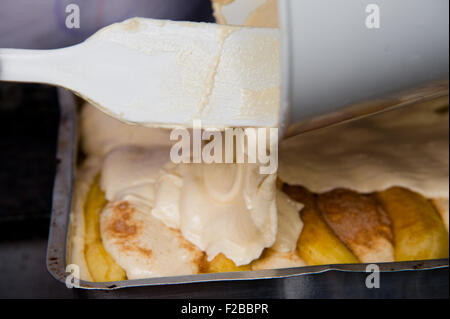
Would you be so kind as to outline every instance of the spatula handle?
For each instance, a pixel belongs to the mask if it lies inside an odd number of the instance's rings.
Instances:
[[[27,82],[37,83],[58,84],[58,79],[61,72],[61,66],[59,61],[61,56],[61,50],[36,50],[14,49],[0,49],[0,81]]]

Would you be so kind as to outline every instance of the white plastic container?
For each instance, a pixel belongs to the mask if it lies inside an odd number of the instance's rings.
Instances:
[[[282,107],[290,117],[290,123],[296,123],[287,130],[289,135],[336,123],[393,107],[409,104],[420,100],[448,94],[449,46],[449,0],[393,0],[279,0],[279,9],[282,38]]]

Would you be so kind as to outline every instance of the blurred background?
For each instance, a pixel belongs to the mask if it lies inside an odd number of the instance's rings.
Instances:
[[[214,22],[210,1],[206,0],[81,0],[1,0],[0,5],[0,48],[53,49],[72,45],[82,41],[104,26],[133,17],[144,17],[182,21]],[[65,10],[72,4],[78,5],[80,15],[80,28],[66,28],[66,19],[69,14]]]
[[[29,84],[0,83],[0,298],[73,298],[73,292],[51,277],[46,268],[46,249],[51,208],[52,191],[56,162],[56,144],[59,113],[56,89],[48,86]],[[82,41],[104,26],[136,16],[172,20],[214,22],[210,0],[15,0],[0,0],[0,48],[51,49],[73,45]],[[76,4],[79,9],[79,28],[67,28],[66,19],[72,11],[66,12],[66,8],[71,4]]]

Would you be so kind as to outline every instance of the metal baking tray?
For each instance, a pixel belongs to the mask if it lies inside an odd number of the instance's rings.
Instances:
[[[371,273],[366,272],[367,264],[355,264],[312,266],[284,269],[168,277],[100,283],[81,281],[76,291],[78,296],[84,298],[121,298],[125,297],[136,298],[449,298],[449,259],[387,263],[379,263],[380,287],[369,289],[366,285],[366,280]],[[69,91],[59,88],[58,95],[61,113],[59,131],[56,175],[53,196],[53,204],[47,253],[47,267],[52,276],[64,284],[69,273],[65,271],[69,255],[68,245],[70,217],[74,180],[74,172],[78,147],[77,138],[77,123],[75,98]]]

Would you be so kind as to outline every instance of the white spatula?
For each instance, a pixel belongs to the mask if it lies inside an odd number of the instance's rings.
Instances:
[[[68,88],[108,113],[124,121],[149,126],[173,127],[182,125],[191,127],[193,119],[201,119],[203,127],[277,127],[280,120],[280,54],[278,30],[272,29],[242,28],[202,23],[181,23],[168,21],[134,18],[102,29],[83,43],[67,48],[52,50],[34,50],[0,49],[0,81],[11,81],[46,83]]]

